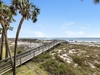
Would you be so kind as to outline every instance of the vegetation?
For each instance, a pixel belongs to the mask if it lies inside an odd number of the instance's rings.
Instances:
[[[63,63],[61,63],[53,59],[51,59],[47,61],[42,64],[42,65],[45,69],[46,70],[52,74],[53,75],[66,75],[66,74],[70,75],[74,75],[72,71],[71,73],[71,70],[67,67],[69,66],[67,66]],[[68,73],[68,71],[69,71],[69,72]]]
[[[55,55],[55,59],[60,62],[65,63],[65,62],[61,57],[56,54]]]
[[[12,12],[8,5],[7,5],[0,0],[0,22],[2,29],[2,35],[1,46],[0,57],[1,55],[0,60],[2,59],[3,45],[4,39],[5,37],[5,45],[6,53],[5,51],[6,55],[5,53],[6,57],[8,57],[8,52],[11,59],[12,65],[12,69],[13,67],[13,63],[12,59],[11,54],[8,43],[7,31],[9,28],[11,22],[14,21],[13,17],[12,16],[16,14]]]
[[[84,63],[84,59],[86,58],[82,57],[74,56],[72,58],[75,63],[76,63],[80,66],[85,66]]]
[[[36,6],[29,2],[29,0],[13,0],[12,2],[12,6],[10,7],[14,8],[12,9],[16,11],[17,10],[20,12],[18,13],[22,15],[22,16],[21,20],[20,20],[16,34],[15,40],[14,53],[14,75],[15,75],[16,71],[15,72],[16,66],[15,67],[16,64],[16,55],[17,43],[19,35],[21,28],[22,24],[26,18],[27,20],[31,19],[34,23],[37,21],[37,15],[39,14],[39,10]]]
[[[100,0],[94,0],[95,3],[99,3],[100,1]]]
[[[2,60],[2,56],[3,46],[3,41],[4,41],[3,37],[5,37],[5,47],[6,51],[5,54],[7,58],[8,56],[8,52],[9,50],[10,59],[11,57],[12,66],[14,74],[12,75],[16,75],[16,56],[17,42],[20,31],[22,24],[24,21],[24,19],[28,19],[26,20],[30,19],[35,23],[37,20],[37,15],[39,14],[39,10],[36,6],[29,2],[29,0],[12,0],[12,4],[13,5],[9,6],[5,4],[0,0],[0,23],[2,27],[2,40],[1,45],[0,56],[0,60]],[[10,29],[12,28],[8,26],[10,26],[11,21],[16,21],[13,19],[13,15],[16,15],[18,9],[19,13],[20,15],[21,13],[22,17],[19,24],[16,34],[15,42],[14,53],[14,64],[13,62],[11,54],[8,43],[7,31],[9,27]]]
[[[4,41],[3,36],[5,39],[5,45],[6,53],[5,51],[6,55],[5,53],[6,56],[4,57],[8,57],[8,53],[9,53],[9,57],[10,55],[13,71],[14,72],[13,75],[16,75],[16,65],[15,67],[16,63],[16,56],[17,50],[16,52],[17,46],[17,42],[21,28],[22,24],[26,18],[27,20],[30,19],[34,22],[38,21],[37,20],[37,15],[39,14],[39,10],[36,6],[29,2],[29,0],[12,0],[12,4],[13,5],[9,6],[5,4],[0,0],[0,23],[2,27],[2,38],[1,47],[0,56],[0,60],[2,60],[3,43]],[[14,53],[14,65],[13,62],[11,54],[8,43],[7,31],[10,25],[11,21],[14,21],[13,16],[13,15],[17,15],[16,14],[17,9],[19,12],[20,15],[21,13],[22,17],[18,26],[18,28],[16,34],[15,42]],[[89,50],[92,48],[90,48],[85,54],[87,55],[88,53],[89,52],[90,52],[89,55],[88,56],[90,57],[86,57],[86,60],[90,59],[89,62],[90,64],[94,59],[99,60],[100,60],[100,59],[97,58],[100,54],[96,51],[91,52]],[[73,58],[73,61],[79,65],[80,66],[82,66],[83,62],[82,60],[81,62],[81,56],[80,58],[76,57],[77,58]],[[62,60],[56,55],[57,56],[53,56],[57,59],[55,60],[60,60],[58,61],[63,63],[61,64],[60,64],[58,68],[61,67],[64,69],[66,68],[61,65],[64,64]],[[98,63],[94,64],[96,63],[92,63],[93,65],[95,64],[98,69],[99,65]],[[99,3],[100,0],[94,0],[95,3]],[[58,65],[52,65],[56,67],[55,69],[57,71],[56,74],[58,74],[58,70],[56,69],[57,68],[56,66]],[[62,72],[62,70],[60,70],[59,69],[60,73],[64,74],[67,72]],[[53,63],[57,63],[58,62],[54,61],[50,63],[49,64],[49,65]],[[72,75],[77,75],[74,73],[70,74],[70,73],[67,74]],[[65,51],[64,51],[61,53],[62,56],[63,54]],[[66,50],[67,53],[69,51],[67,50]],[[97,57],[94,55],[97,54]],[[69,70],[71,69],[68,69],[69,73],[70,72]],[[71,55],[68,56],[72,57]],[[21,51],[17,52],[20,53],[20,52]],[[75,55],[79,56],[76,54],[75,54]],[[85,50],[84,47],[83,49]],[[80,55],[82,55],[81,53]],[[45,65],[44,67],[46,67]],[[52,69],[51,67],[50,69]],[[93,57],[94,56],[96,57]],[[76,59],[78,60],[75,60]]]
[[[94,74],[99,75],[100,73],[99,74],[100,68],[99,70],[100,62],[99,64],[94,62],[94,60],[99,60],[100,55],[97,59],[95,56],[95,55],[99,55],[100,53],[99,51],[98,53],[94,51],[97,50],[97,52],[100,48],[95,46],[91,46],[81,45],[70,44],[62,43],[62,44],[58,46],[48,53],[37,56],[36,58],[39,59],[39,58],[43,60],[40,64],[41,64],[41,68],[44,69],[52,74],[57,75],[90,75]],[[58,52],[60,51],[58,50],[62,50],[63,52],[63,54],[62,55],[66,53],[69,57],[70,55],[70,57],[73,61],[71,63],[67,63],[66,60],[65,60],[62,58],[60,56]],[[69,51],[72,50],[75,49],[76,51],[77,52],[74,54],[69,54]],[[43,58],[45,57],[45,54],[47,58],[47,55],[50,56],[48,59]],[[94,69],[94,67],[90,65],[90,63],[96,67]],[[79,53],[80,53],[80,57],[79,54],[76,53]],[[51,54],[53,53],[54,55]],[[65,51],[66,49],[66,52]]]
[[[50,56],[47,52],[46,54],[42,54],[33,58],[32,61],[35,62],[45,62],[43,61],[47,60],[51,58],[51,54]]]
[[[27,65],[26,64],[28,64],[28,69],[29,67],[28,73],[30,70],[30,75],[33,73],[33,75],[37,75],[34,70],[38,71],[37,72],[42,74],[43,75],[94,75],[92,74],[100,75],[100,63],[96,63],[95,61],[99,61],[98,62],[100,61],[99,56],[100,58],[100,51],[99,53],[100,47],[92,46],[81,45],[71,44],[61,43],[61,44],[57,46],[49,51],[45,53],[41,54],[37,56],[27,63],[24,65],[23,66],[27,67]],[[61,57],[62,56],[63,56],[63,54],[67,54],[68,57],[64,56],[65,57],[72,60],[69,64],[67,61],[67,58],[66,60]],[[18,71],[20,67],[18,67],[17,71],[17,75],[18,74],[26,75],[24,74],[28,72],[26,72],[22,74],[23,73],[19,72]],[[9,75],[12,73],[10,72],[7,73],[3,75]],[[74,51],[76,53],[72,53],[71,55],[70,51]],[[59,50],[61,50],[60,52],[62,52],[63,50],[63,52],[61,55],[59,52]],[[22,71],[25,68],[21,68]]]

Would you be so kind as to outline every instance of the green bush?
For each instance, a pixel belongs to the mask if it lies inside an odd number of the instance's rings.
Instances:
[[[100,64],[95,63],[94,65],[98,68],[100,68]]]
[[[79,56],[72,56],[73,61],[79,65],[80,66],[84,66],[84,61],[85,59]]]
[[[64,63],[66,62],[62,59],[64,58],[62,58],[56,54],[55,56],[56,60],[58,60],[60,62]]]
[[[32,59],[33,62],[42,62],[46,60],[47,59],[51,58],[51,54],[50,56],[47,52],[46,54],[41,54],[37,56]]]
[[[22,50],[17,50],[17,54],[22,53],[24,51]]]
[[[53,59],[49,59],[51,60],[46,61],[42,64],[40,65],[44,68],[46,68],[44,69],[51,73],[51,75],[77,75],[75,74],[74,74],[72,70],[71,70],[69,66],[68,68],[68,65],[64,63],[61,63]]]

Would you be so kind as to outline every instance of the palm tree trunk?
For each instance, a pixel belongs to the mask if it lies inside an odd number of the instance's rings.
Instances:
[[[4,29],[2,30],[1,41],[1,47],[0,56],[0,60],[2,60],[2,57],[3,53],[2,55],[3,50],[3,46],[4,36]]]
[[[5,41],[5,50],[6,50],[5,54],[5,58],[9,57],[8,56],[8,50],[6,40]],[[7,36],[7,28],[5,31],[5,35]]]
[[[19,24],[16,35],[15,41],[14,54],[14,68],[13,75],[16,75],[16,56],[17,44],[18,39],[21,28],[23,22],[25,18],[23,17],[22,17]]]
[[[5,26],[3,21],[0,22],[2,26],[2,27],[4,30],[5,41],[7,42],[5,42],[7,45],[7,49],[8,49],[11,61],[12,69],[13,67],[13,62],[11,54],[8,43],[8,38],[7,38]]]

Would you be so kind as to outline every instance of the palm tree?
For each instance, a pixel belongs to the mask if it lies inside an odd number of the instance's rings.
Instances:
[[[4,38],[4,29],[0,28],[1,40],[0,53],[0,60],[2,60],[2,57],[3,53],[2,55],[3,50],[3,46]],[[5,58],[9,57],[8,56],[8,55],[7,42],[6,44],[5,42],[5,50],[6,48],[5,54]],[[12,31],[13,29],[13,27],[9,26],[7,27],[6,25],[6,34],[7,36],[7,31],[8,29]],[[5,41],[6,43],[6,40]]]
[[[93,0],[94,3],[99,3],[100,1],[100,0]],[[84,0],[80,0],[82,1]]]
[[[3,53],[2,55],[3,49],[3,47],[4,35],[2,27],[0,30],[1,30],[0,34],[1,32],[1,42],[0,53],[0,60],[2,60],[2,57]]]
[[[100,1],[100,0],[93,0],[95,4],[96,3],[99,3]]]
[[[13,28],[13,27],[6,25],[5,24],[6,34],[7,36],[7,30],[11,30],[12,32]],[[6,49],[5,54],[5,58],[9,57],[8,56],[8,54],[7,43],[6,43],[5,43],[5,51]],[[6,42],[6,39],[5,41]]]
[[[13,17],[14,14],[15,16],[15,13],[13,13],[9,6],[8,6],[5,4],[0,0],[0,23],[2,27],[3,30],[1,31],[4,33],[2,33],[4,36],[6,45],[7,53],[6,52],[7,55],[5,56],[8,56],[8,51],[9,53],[12,64],[12,69],[13,67],[13,63],[11,54],[8,43],[7,32],[7,27],[10,26],[10,22],[14,20]]]
[[[4,29],[0,28],[1,40],[0,52],[0,60],[2,60],[2,55],[3,47],[3,43],[4,37],[3,30]]]
[[[12,7],[13,5],[14,9],[19,11],[19,12],[22,16],[22,17],[18,26],[18,28],[16,34],[15,41],[14,54],[14,70],[13,75],[16,75],[16,55],[17,43],[19,35],[21,28],[22,24],[26,18],[27,20],[30,19],[35,23],[37,20],[37,15],[40,13],[38,8],[35,8],[37,7],[28,1],[30,0],[13,0],[12,3]]]

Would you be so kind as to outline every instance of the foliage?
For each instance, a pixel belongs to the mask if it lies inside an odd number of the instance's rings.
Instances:
[[[79,65],[79,66],[83,66],[84,64],[84,58],[82,57],[76,56],[72,56],[73,61]]]
[[[53,75],[77,75],[70,69],[71,68],[67,66],[69,65],[62,63],[61,63],[53,59],[51,59],[47,61],[42,64],[43,67],[49,72]]]
[[[56,54],[55,55],[56,60],[60,62],[65,63],[65,62],[61,57]]]
[[[27,20],[30,19],[34,22],[38,21],[37,20],[37,16],[40,12],[40,8],[39,10],[36,6],[29,2],[29,0],[13,0],[12,2],[12,6],[11,6],[13,10],[19,10],[19,13],[27,19]]]
[[[22,50],[17,50],[17,54],[22,53],[24,51]]]
[[[15,21],[13,17],[13,15],[16,15],[16,12],[11,10],[9,6],[4,3],[0,0],[0,17],[1,19],[0,20],[3,20],[6,26],[9,26],[10,22]]]
[[[44,62],[46,59],[50,59],[51,58],[51,54],[50,56],[47,52],[46,54],[41,54],[37,56],[32,59],[33,62]]]
[[[95,3],[99,3],[100,1],[100,0],[94,0]]]
[[[98,68],[100,68],[100,64],[96,63],[94,65]]]

